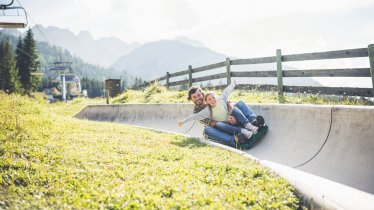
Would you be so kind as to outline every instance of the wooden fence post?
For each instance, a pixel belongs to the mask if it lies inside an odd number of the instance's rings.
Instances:
[[[190,65],[188,66],[189,72],[189,87],[193,86],[192,85],[192,66]]]
[[[230,67],[231,61],[230,63],[230,58],[226,58],[226,63],[227,77],[227,85],[230,85],[231,83],[231,72]]]
[[[368,47],[368,55],[370,63],[370,71],[372,79],[372,97],[374,97],[374,44],[370,44]]]
[[[169,72],[166,72],[166,88],[168,89],[169,88],[169,84],[170,74]]]
[[[110,98],[109,94],[109,90],[107,90],[105,91],[106,97],[106,104],[109,104],[109,96]]]
[[[277,71],[277,76],[278,92],[278,96],[280,104],[285,102],[283,92],[283,83],[282,66],[282,62],[281,49],[277,49],[276,52]]]

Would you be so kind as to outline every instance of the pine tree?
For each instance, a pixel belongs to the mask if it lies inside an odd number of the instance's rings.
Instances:
[[[1,71],[0,73],[1,83],[0,88],[4,90],[9,93],[19,92],[20,86],[18,76],[18,72],[16,68],[16,64],[15,57],[11,44],[9,41],[4,41],[0,43],[0,67]]]
[[[26,64],[29,68],[30,72],[37,72],[39,70],[40,66],[39,56],[37,51],[36,44],[33,33],[31,29],[29,29],[25,38],[24,39],[24,49],[26,53],[30,55],[28,60],[26,60]],[[31,76],[30,81],[32,91],[35,91],[37,87],[41,84],[41,77],[39,76]]]
[[[103,82],[97,80],[91,79],[86,78],[88,77],[83,77],[81,80],[82,91],[83,90],[87,90],[88,97],[92,98],[95,97],[100,97],[103,95],[103,91],[104,87]]]
[[[4,51],[2,45],[2,41],[0,44],[0,90],[4,90],[5,83],[6,77],[4,68],[3,64],[2,59],[4,56]]]
[[[5,76],[4,68],[2,64],[2,60],[4,59],[2,59],[4,56],[4,51],[2,46],[3,46],[1,42],[0,44],[0,90],[4,90],[4,84],[6,79]]]
[[[21,37],[20,36],[17,44],[16,55],[16,63],[18,70],[18,75],[20,79],[21,87],[25,90],[30,86],[29,83],[29,82],[31,75],[30,73],[25,65],[25,60],[28,55],[27,56],[24,52],[24,45],[23,41]]]
[[[42,80],[38,77],[32,77],[30,72],[36,72],[39,67],[38,55],[36,47],[36,42],[33,37],[32,29],[29,29],[23,41],[20,37],[18,44],[16,52],[17,56],[17,66],[19,70],[19,74],[22,86],[25,92],[29,93],[35,90],[40,84]]]
[[[132,87],[133,89],[137,89],[142,86],[145,82],[139,77],[135,77]]]

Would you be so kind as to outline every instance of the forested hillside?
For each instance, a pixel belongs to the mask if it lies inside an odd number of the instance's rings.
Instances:
[[[36,46],[39,59],[38,70],[43,73],[41,85],[37,89],[41,91],[51,85],[52,80],[58,77],[58,73],[48,70],[53,67],[53,63],[59,61],[65,61],[72,62],[71,66],[75,74],[77,74],[82,80],[82,88],[88,90],[89,96],[95,97],[101,95],[103,87],[103,81],[110,78],[113,79],[123,79],[122,86],[128,86],[133,85],[135,79],[128,75],[127,72],[123,72],[119,73],[110,68],[106,68],[84,62],[81,58],[73,55],[67,50],[55,46],[51,46],[45,42],[36,42]],[[20,38],[9,34],[2,30],[0,33],[0,41],[6,41],[10,43],[15,53],[17,49],[17,44]],[[137,82],[140,79],[136,79]]]
[[[75,72],[76,73],[83,77],[83,76],[87,77],[91,79],[100,79],[104,76],[107,78],[127,77],[126,72],[120,75],[119,73],[113,71],[113,69],[105,68],[84,62],[81,58],[74,56],[67,50],[55,46],[51,46],[45,42],[36,42],[38,51],[40,55],[41,68],[43,72],[48,74],[47,69],[53,65],[53,62],[60,61],[68,61],[73,62],[72,66]],[[0,40],[6,39],[10,41],[15,49],[18,41],[18,37],[13,36],[0,31]]]

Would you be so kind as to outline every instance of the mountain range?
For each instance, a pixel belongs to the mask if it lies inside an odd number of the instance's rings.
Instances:
[[[119,71],[126,71],[133,75],[141,77],[145,80],[151,80],[164,75],[168,72],[174,72],[188,69],[188,65],[197,66],[207,65],[225,60],[227,56],[223,54],[215,52],[207,48],[202,47],[198,47],[183,43],[177,40],[163,40],[157,42],[147,43],[135,49],[130,53],[122,57],[110,67]]]
[[[139,43],[133,43],[129,44],[122,41],[117,38],[113,37],[109,37],[97,39],[93,38],[90,32],[86,31],[82,31],[76,35],[72,32],[67,29],[61,29],[53,26],[45,27],[37,25],[32,28],[36,40],[41,41],[48,41],[54,45],[62,47],[69,50],[73,54],[78,56],[87,62],[93,64],[108,67],[123,55],[127,54],[140,45]]]
[[[48,42],[48,44],[64,48],[87,63],[107,67],[117,72],[116,75],[126,75],[138,77],[144,80],[152,80],[164,76],[167,72],[172,73],[188,69],[188,65],[196,67],[224,61],[229,56],[212,50],[207,47],[202,43],[196,40],[192,40],[186,37],[180,37],[170,40],[162,40],[143,44],[137,43],[127,43],[115,37],[94,39],[89,31],[85,31],[81,32],[76,35],[67,29],[62,29],[52,26],[45,27],[37,25],[32,28],[36,39],[40,42]],[[236,69],[253,70],[275,70],[274,64],[265,64],[254,67],[248,65],[244,66],[235,66]],[[310,78],[295,78],[295,85],[320,85],[319,83]],[[271,78],[248,78],[246,81],[253,83],[273,83]],[[19,31],[7,29],[7,33],[17,36],[23,36]],[[214,74],[213,70],[199,74],[199,76]]]

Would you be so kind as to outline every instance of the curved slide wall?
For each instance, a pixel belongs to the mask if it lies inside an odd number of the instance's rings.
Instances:
[[[268,134],[251,149],[246,152],[253,156],[262,160],[268,160],[301,170],[357,189],[374,195],[374,107],[352,106],[310,105],[249,105],[255,113],[263,115],[269,127]],[[177,127],[177,120],[185,117],[192,113],[193,104],[126,104],[124,105],[91,105],[82,110],[76,117],[82,119],[86,119],[98,121],[108,121],[128,124],[185,134],[195,137],[201,137],[203,126],[199,123],[188,123],[182,128]]]

